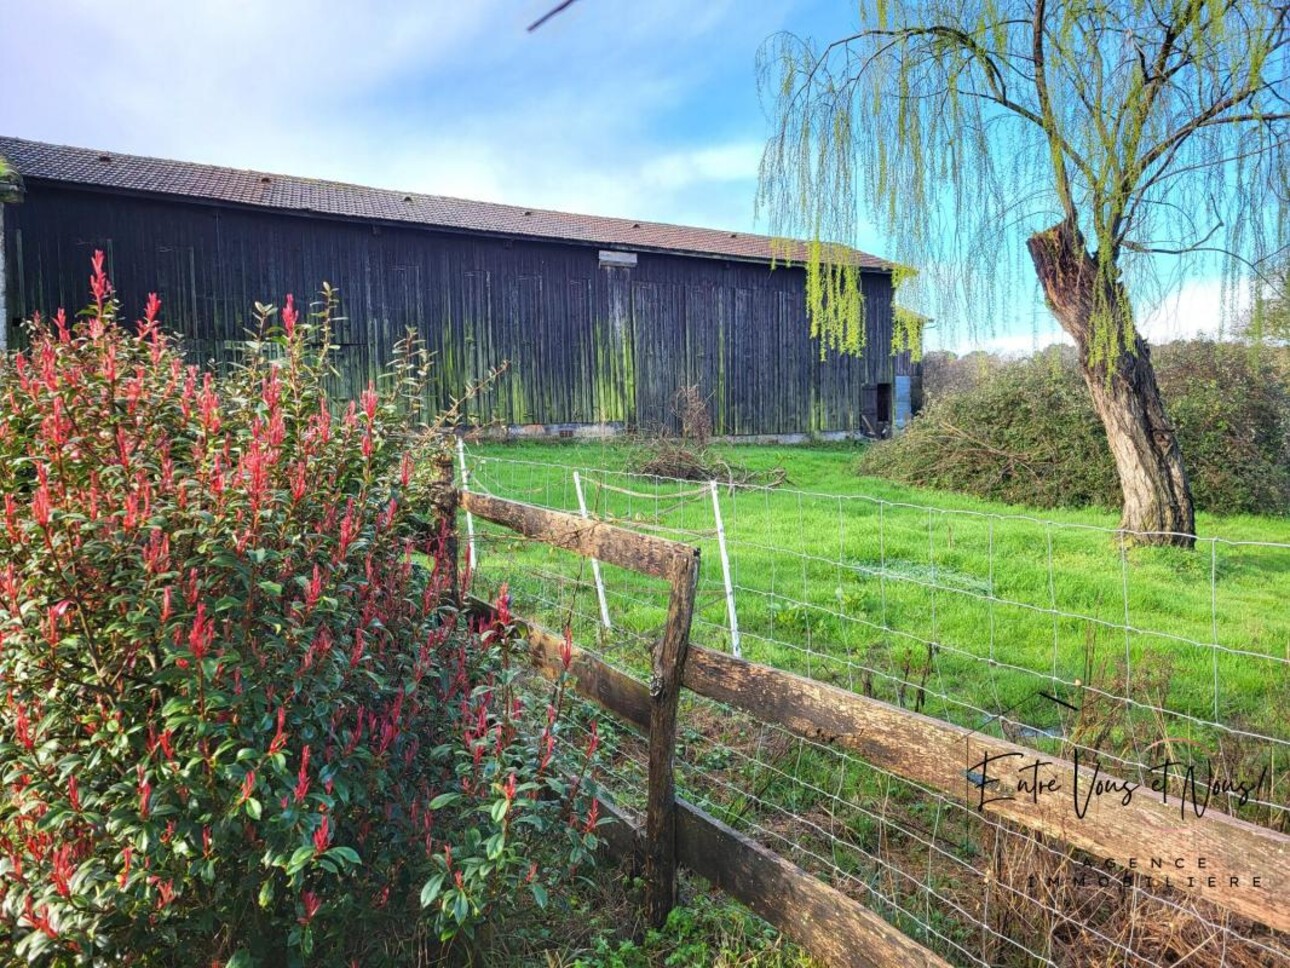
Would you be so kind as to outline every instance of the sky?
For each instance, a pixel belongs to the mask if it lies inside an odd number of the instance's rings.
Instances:
[[[0,133],[51,142],[543,208],[748,231],[769,231],[754,215],[758,164],[770,127],[758,97],[754,57],[763,40],[780,30],[829,39],[852,27],[854,4],[844,0],[580,0],[530,34],[525,27],[557,4],[555,0],[4,0],[0,61],[5,67],[7,94],[0,101]],[[927,347],[1027,352],[1064,338],[1031,286],[1013,293],[1008,319],[929,331]],[[1212,328],[1219,314],[1219,285],[1203,279],[1190,283],[1172,302],[1145,312],[1142,327],[1151,338],[1185,335]],[[853,243],[880,256],[894,248],[870,228]]]

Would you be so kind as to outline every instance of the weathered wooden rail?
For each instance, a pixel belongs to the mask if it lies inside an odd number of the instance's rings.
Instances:
[[[945,965],[945,961],[901,933],[868,908],[675,796],[674,759],[678,695],[681,686],[819,744],[845,749],[892,774],[963,801],[984,812],[1126,868],[1131,857],[1204,858],[1204,878],[1175,879],[1172,885],[1234,913],[1281,932],[1290,932],[1290,837],[1212,810],[1199,818],[1143,788],[1125,805],[1121,795],[1090,796],[1082,817],[1073,809],[1073,791],[1089,792],[1096,781],[1113,781],[1099,766],[1044,757],[1035,751],[800,676],[688,645],[698,561],[697,549],[563,513],[464,492],[461,503],[468,511],[540,541],[667,580],[672,589],[665,627],[651,657],[652,679],[648,686],[575,645],[571,665],[580,694],[648,734],[650,763],[646,823],[639,831],[615,809],[622,822],[609,839],[620,849],[644,854],[650,919],[659,924],[674,904],[677,861],[711,880],[830,965]],[[533,666],[548,675],[560,674],[562,639],[532,623],[525,628]],[[1018,787],[1019,768],[1039,761],[1058,791],[1035,795]],[[981,803],[980,764],[985,757],[999,757],[989,768],[988,802]],[[1225,890],[1233,877],[1244,887]]]

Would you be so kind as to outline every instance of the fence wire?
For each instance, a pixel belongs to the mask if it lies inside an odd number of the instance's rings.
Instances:
[[[691,642],[730,652],[729,590],[733,595],[744,658],[807,676],[1053,755],[1088,754],[1125,779],[1149,785],[1165,748],[1176,761],[1193,749],[1204,777],[1261,779],[1244,804],[1234,790],[1217,795],[1208,806],[1283,832],[1288,831],[1286,762],[1290,737],[1290,618],[1285,611],[1290,544],[1202,537],[1194,552],[1134,547],[1132,535],[1109,528],[780,487],[724,484],[719,491],[730,586],[720,564],[710,485],[563,463],[523,460],[467,449],[470,489],[578,515],[577,469],[589,513],[621,526],[697,545],[703,551]],[[911,936],[958,964],[1285,964],[1290,955],[1286,939],[1152,877],[1125,878],[1097,860],[830,746],[815,744],[707,699],[685,693],[677,765],[683,795],[871,907]],[[578,644],[641,679],[667,610],[664,583],[602,563],[600,590],[588,561],[477,520],[475,578],[485,589],[508,583],[518,612],[556,629],[569,626]],[[628,807],[642,794],[644,742],[623,727],[610,754],[608,788]],[[1251,858],[1251,877],[1273,859]]]

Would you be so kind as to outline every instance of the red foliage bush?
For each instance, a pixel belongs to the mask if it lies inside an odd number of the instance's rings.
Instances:
[[[247,360],[223,380],[187,364],[161,329],[155,295],[133,333],[118,324],[116,303],[98,253],[91,282],[94,303],[74,325],[62,314],[32,323],[30,347],[0,367],[0,490],[4,497],[0,552],[0,931],[19,959],[40,963],[203,964],[376,963],[419,922],[442,939],[471,928],[501,904],[545,902],[546,891],[595,841],[583,792],[562,782],[552,755],[563,720],[563,682],[549,704],[525,700],[516,687],[505,601],[493,626],[469,628],[441,602],[446,570],[433,560],[439,537],[418,527],[412,508],[425,502],[416,472],[437,445],[432,435],[408,445],[407,368],[338,413],[324,391],[330,308],[304,319],[289,297],[280,314],[266,308]]]

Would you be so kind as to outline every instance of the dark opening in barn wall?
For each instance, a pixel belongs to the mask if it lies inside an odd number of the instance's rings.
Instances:
[[[877,407],[877,422],[880,428],[890,424],[892,419],[892,385],[888,383],[881,383],[876,387],[877,393],[876,399]]]
[[[352,396],[389,358],[410,327],[436,358],[431,405],[441,407],[506,361],[509,371],[467,407],[472,422],[538,426],[548,432],[589,423],[652,429],[676,424],[670,401],[679,388],[696,384],[709,402],[716,434],[781,435],[836,431],[873,434],[879,421],[876,386],[918,372],[906,357],[891,357],[891,277],[885,270],[864,272],[866,351],[860,358],[820,353],[805,315],[804,270],[754,261],[658,251],[612,252],[607,262],[601,244],[520,238],[357,220],[72,185],[31,178],[24,204],[7,206],[4,237],[12,336],[20,337],[12,320],[39,310],[83,305],[90,253],[102,247],[127,314],[137,313],[149,291],[160,291],[167,325],[183,334],[199,357],[228,363],[248,334],[256,301],[280,303],[290,291],[301,305],[313,300],[324,279],[339,289],[343,322],[336,328],[338,391]]]

